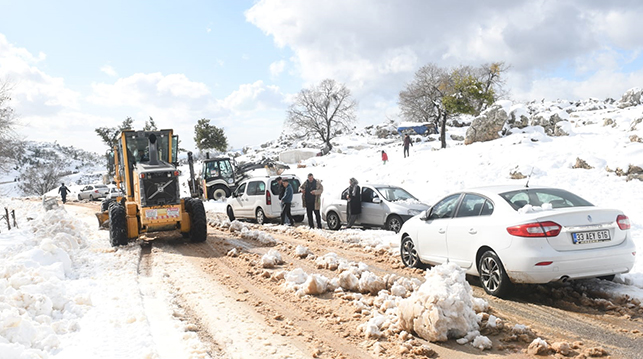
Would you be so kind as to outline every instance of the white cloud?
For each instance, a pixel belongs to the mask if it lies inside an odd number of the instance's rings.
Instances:
[[[280,109],[285,107],[284,102],[285,96],[280,92],[278,87],[265,85],[262,81],[256,81],[255,83],[242,85],[235,91],[218,103],[223,108],[232,111],[236,113],[272,109]]]
[[[147,74],[139,73],[128,77],[118,79],[114,84],[100,83],[92,83],[93,94],[87,97],[88,101],[95,104],[111,106],[126,106],[143,107],[149,105],[153,105],[161,108],[174,106],[181,103],[199,102],[211,94],[206,85],[202,83],[191,81],[183,74],[172,74],[164,76],[160,73],[153,73]]]
[[[273,78],[278,76],[284,71],[286,63],[284,60],[279,60],[281,61],[277,61],[270,64],[269,68],[271,75]]]
[[[101,67],[100,71],[110,76],[114,77],[118,76],[118,75],[114,68],[110,65],[105,65]]]
[[[37,67],[46,60],[46,55],[40,52],[36,57],[27,50],[10,44],[4,35],[0,34],[0,77],[8,79],[13,85],[12,95],[13,105],[20,116],[56,114],[66,108],[71,109],[78,109],[79,94],[66,87],[64,78],[49,76]]]
[[[595,91],[603,93],[599,79],[607,81],[606,86],[622,94],[624,86],[612,86],[608,72],[615,78],[638,78],[638,73],[620,74],[623,67],[641,56],[643,44],[638,22],[643,15],[643,3],[637,1],[611,2],[563,1],[531,2],[504,0],[485,2],[474,0],[451,2],[434,2],[415,0],[393,3],[383,0],[333,0],[298,2],[283,0],[260,0],[246,12],[246,20],[261,29],[279,47],[289,47],[294,53],[293,65],[305,82],[311,84],[330,77],[347,84],[356,96],[368,96],[374,93],[393,99],[419,66],[433,62],[441,66],[477,65],[497,61],[505,61],[518,77],[512,81],[520,84],[519,92],[545,97],[561,95],[561,89],[570,98],[596,86]],[[562,86],[557,77],[565,84],[562,88],[548,88],[540,85],[549,82]],[[563,68],[570,68],[568,73],[559,73]]]

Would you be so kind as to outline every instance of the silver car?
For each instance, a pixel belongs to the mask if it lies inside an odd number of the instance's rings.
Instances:
[[[362,212],[358,217],[355,224],[367,227],[381,227],[398,233],[403,223],[410,218],[428,209],[428,205],[422,202],[401,187],[386,185],[366,184],[361,186],[362,198]],[[324,198],[322,209],[322,218],[327,222],[329,229],[334,230],[340,229],[342,224],[347,222],[347,202],[345,199],[348,192],[348,187],[342,193],[340,198],[328,199]]]
[[[115,198],[120,197],[124,196],[124,193],[119,188],[115,187],[111,187],[109,190],[109,192],[106,197],[106,199],[117,199]]]
[[[81,190],[78,194],[78,200],[88,199],[88,200],[92,201],[96,199],[105,198],[109,192],[109,188],[105,185],[98,184],[94,185],[87,185],[81,189]]]

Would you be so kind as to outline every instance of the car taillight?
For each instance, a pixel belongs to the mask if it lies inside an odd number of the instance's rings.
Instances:
[[[99,191],[98,190],[94,190],[95,193],[99,193]]]
[[[620,214],[622,215],[618,215],[616,221],[618,225],[618,227],[622,230],[627,230],[631,227],[629,219],[626,215]]]
[[[173,174],[176,178],[177,177],[179,176],[179,171],[174,171]]]
[[[266,191],[266,203],[267,205],[271,205],[271,198],[270,191]]]
[[[507,229],[508,233],[515,236],[526,237],[554,237],[558,235],[561,231],[562,227],[556,223],[551,221],[544,222],[537,222],[525,224],[509,227]]]

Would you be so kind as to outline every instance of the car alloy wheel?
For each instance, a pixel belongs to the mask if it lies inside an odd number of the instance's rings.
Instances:
[[[400,217],[396,215],[391,215],[387,220],[386,226],[388,230],[398,233],[400,230],[402,225],[402,221]]]
[[[501,297],[505,295],[509,289],[511,285],[510,281],[500,260],[494,251],[487,251],[482,256],[479,263],[480,280],[483,288],[487,293],[494,296]]]
[[[263,224],[265,220],[265,218],[264,211],[260,208],[259,207],[256,211],[256,222],[259,224]]]
[[[402,241],[400,249],[400,253],[403,264],[408,267],[415,268],[420,268],[421,266],[419,257],[414,244],[411,238],[407,236],[405,236]]]
[[[334,230],[339,230],[341,226],[341,222],[339,216],[334,212],[329,212],[327,216],[327,222],[329,229]]]

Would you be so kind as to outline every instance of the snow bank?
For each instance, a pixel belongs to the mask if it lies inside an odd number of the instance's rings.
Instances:
[[[420,337],[433,342],[463,337],[468,333],[479,329],[473,299],[471,288],[465,279],[465,272],[452,262],[431,268],[427,273],[425,283],[408,298],[401,301],[398,307],[401,326],[404,330],[417,333]]]
[[[87,244],[83,232],[87,230],[85,225],[71,217],[62,207],[46,212],[39,206],[32,206],[27,210],[34,219],[0,235],[0,241],[3,247],[0,264],[0,354],[4,358],[46,357],[60,347],[60,335],[80,330],[79,321],[87,307],[93,304],[88,296],[68,294],[66,282],[74,277],[72,261],[77,252]]]

